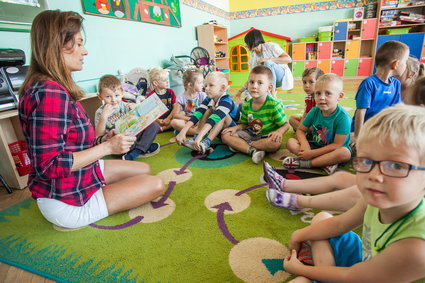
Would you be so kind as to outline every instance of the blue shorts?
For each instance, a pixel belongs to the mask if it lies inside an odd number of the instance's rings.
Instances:
[[[350,232],[344,234],[336,237],[330,238],[329,242],[333,249],[336,266],[341,267],[349,267],[353,265],[362,261],[362,243],[360,237],[354,232],[350,231]]]

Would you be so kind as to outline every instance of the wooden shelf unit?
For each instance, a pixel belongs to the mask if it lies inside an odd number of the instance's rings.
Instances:
[[[215,61],[215,67],[222,69],[229,69],[229,65],[228,42],[227,43],[228,36],[227,27],[220,25],[203,24],[203,25],[197,26],[196,31],[197,29],[198,46],[205,48],[209,52],[210,58]],[[216,57],[216,52],[221,52],[225,53],[225,57]]]
[[[295,78],[301,78],[303,72],[306,68],[315,67],[319,67],[326,73],[332,72],[337,74],[342,77],[365,77],[371,75],[375,44],[377,19],[369,19],[345,21],[338,21],[334,23],[334,28],[333,41],[325,41],[298,43],[292,43],[292,70]],[[340,53],[334,54],[336,49]]]

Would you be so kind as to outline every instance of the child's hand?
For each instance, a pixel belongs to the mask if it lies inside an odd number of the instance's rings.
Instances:
[[[105,119],[106,119],[112,114],[116,107],[113,106],[109,104],[105,104],[105,105],[101,114],[101,116]]]
[[[167,118],[162,120],[163,126],[168,126],[170,123],[171,119]]]
[[[231,137],[232,136],[238,131],[238,126],[232,126],[234,127],[229,127],[224,129],[222,132],[222,134],[226,134],[229,133]]]
[[[354,152],[356,148],[356,140],[357,138],[353,135],[352,137],[351,135],[350,146],[353,150]]]
[[[164,126],[164,119],[157,119],[157,121],[160,126]]]
[[[302,266],[304,265],[298,260],[297,255],[297,251],[294,249],[292,249],[291,254],[290,254],[285,257],[284,264],[284,270],[292,274],[298,275],[297,271],[297,267]]]
[[[312,150],[300,150],[298,154],[298,158],[299,157],[304,160],[310,160],[314,158],[314,154]]]
[[[177,144],[182,145],[185,143],[186,139],[186,135],[184,133],[180,132],[176,137],[176,140]]]
[[[275,131],[270,133],[269,133],[268,137],[274,142],[281,143],[282,141],[282,136],[279,132]]]
[[[132,110],[138,105],[135,103],[129,103],[127,104],[130,109],[131,110]]]
[[[194,145],[193,143],[195,150],[200,151],[201,151],[200,143],[202,140],[202,138],[199,134],[194,141]]]

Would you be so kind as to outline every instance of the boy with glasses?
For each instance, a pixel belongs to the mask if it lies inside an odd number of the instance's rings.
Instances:
[[[354,167],[357,172],[357,184],[362,197],[353,208],[338,216],[332,217],[329,213],[321,212],[314,217],[311,225],[293,233],[289,245],[293,252],[285,258],[284,267],[286,271],[299,276],[296,282],[311,282],[310,280],[333,282],[425,282],[425,206],[423,202],[425,186],[425,113],[422,107],[399,105],[384,110],[367,121],[362,128],[358,137],[358,157],[354,159]],[[314,266],[305,266],[296,258],[301,244],[310,240]],[[363,223],[363,234],[362,241],[351,231]]]

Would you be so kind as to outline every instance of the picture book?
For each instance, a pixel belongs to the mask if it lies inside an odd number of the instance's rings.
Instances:
[[[115,127],[117,131],[121,133],[126,131],[131,133],[131,136],[135,136],[141,132],[150,125],[154,122],[162,115],[168,111],[168,109],[156,94],[153,94],[140,103],[132,110],[122,117],[115,123]]]

